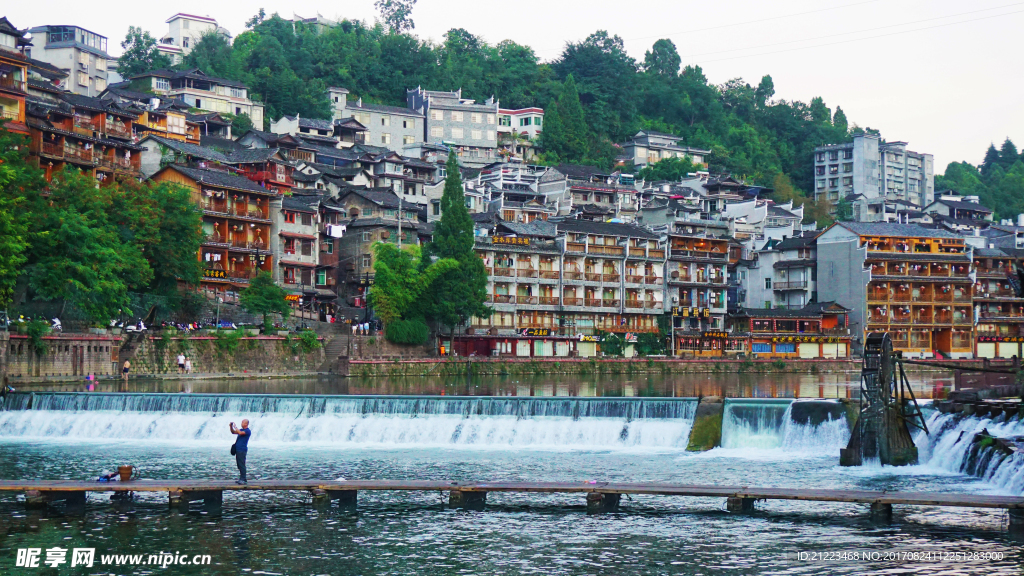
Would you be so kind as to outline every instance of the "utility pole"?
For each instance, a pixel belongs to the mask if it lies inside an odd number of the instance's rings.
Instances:
[[[399,250],[401,250],[402,244],[402,230],[401,226],[402,210],[402,199],[400,195],[398,198],[399,199],[398,214],[397,213],[398,218],[397,231],[398,229],[397,245]]]
[[[223,301],[223,297],[217,296],[216,319],[216,324],[215,329],[218,330],[220,329],[219,315],[220,311],[220,305]]]

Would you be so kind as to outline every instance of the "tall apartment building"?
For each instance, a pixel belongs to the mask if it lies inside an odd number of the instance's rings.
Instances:
[[[218,33],[224,36],[230,44],[231,37],[226,29],[219,27],[216,20],[208,16],[200,16],[181,13],[177,13],[169,18],[166,22],[168,26],[168,31],[160,40],[159,50],[170,56],[175,64],[180,62],[181,57],[188,55],[198,42],[207,34]]]
[[[480,105],[471,99],[462,98],[461,89],[455,92],[429,91],[418,87],[407,91],[407,103],[409,108],[423,114],[425,119],[425,129],[423,135],[426,142],[450,145],[456,152],[462,165],[472,167],[483,167],[497,159],[497,124],[499,112],[498,102],[492,97]]]
[[[882,142],[878,135],[865,133],[854,136],[853,142],[816,147],[814,154],[815,200],[819,201],[826,198],[834,204],[851,194],[859,194],[868,199],[882,198],[911,202],[923,208],[934,200],[934,162],[932,154],[920,153],[907,150],[907,142]]]
[[[404,153],[406,147],[414,147],[423,142],[424,118],[422,113],[406,108],[384,105],[364,103],[360,97],[355,103],[348,100],[349,90],[339,87],[329,87],[328,94],[332,109],[332,118],[336,120],[352,117],[368,130],[364,135],[364,144],[387,148],[400,154]]]
[[[975,315],[978,319],[976,330],[975,358],[1021,358],[1024,343],[1024,298],[1016,272],[1022,264],[1024,252],[1013,243],[1007,246],[1000,246],[990,243],[988,248],[976,248],[973,253],[976,282],[974,288],[974,301]]]
[[[712,151],[682,146],[677,143],[683,139],[679,136],[647,130],[641,130],[632,139],[622,144],[624,157],[635,166],[640,167],[655,163],[668,158],[684,158],[689,157],[694,164],[703,165],[706,157]]]
[[[889,223],[838,222],[817,237],[818,296],[822,302],[833,301],[850,309],[849,323],[854,339],[855,352],[859,352],[867,335],[872,332],[890,332],[895,349],[910,357],[971,358],[974,349],[971,270],[972,250],[963,237],[944,230],[929,229],[918,225]]]
[[[0,119],[5,120],[5,130],[28,136],[29,132],[26,122],[26,97],[28,93],[27,85],[29,65],[28,60],[21,51],[28,43],[24,38],[25,31],[17,29],[4,17],[0,17]]]
[[[26,55],[65,71],[69,74],[66,89],[82,96],[97,97],[106,89],[108,82],[108,64],[112,59],[107,53],[107,38],[78,26],[52,25],[43,25],[28,30],[32,35],[32,48],[26,51]]]
[[[818,232],[807,232],[777,240],[769,240],[762,249],[753,251],[754,258],[751,262],[747,262],[742,266],[746,269],[745,304],[746,308],[775,308],[800,309],[808,304],[816,301],[816,277],[817,261],[815,251],[815,239]]]
[[[737,351],[736,346],[742,346],[742,341],[731,340],[724,335],[727,301],[726,297],[729,250],[727,239],[708,235],[706,228],[698,226],[690,232],[669,232],[669,257],[666,267],[670,308],[673,316],[674,336],[673,352],[680,356],[719,356],[728,351]]]

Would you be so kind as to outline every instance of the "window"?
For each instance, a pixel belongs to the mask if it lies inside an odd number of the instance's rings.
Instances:
[[[443,120],[443,111],[439,110],[431,110],[431,120],[434,120],[439,121]]]
[[[285,223],[295,224],[296,220],[296,213],[294,212],[285,211],[284,215],[284,219]]]
[[[313,242],[310,240],[303,240],[301,244],[301,252],[303,256],[312,256],[312,248]]]
[[[325,251],[328,254],[333,254],[334,248],[334,242],[333,240],[329,240],[325,242],[324,241]]]
[[[382,116],[381,119],[381,126],[390,126],[390,116]]]
[[[367,269],[372,268],[372,260],[371,255],[365,253],[362,257],[362,268]]]
[[[101,57],[97,57],[95,62],[95,66],[98,71],[106,71],[107,67],[107,60]]]
[[[462,139],[464,137],[464,133],[463,129],[459,128],[452,128],[451,132],[452,138],[458,139]]]
[[[384,133],[382,134],[381,135],[381,143],[386,145],[391,143],[391,137],[390,133]]]
[[[830,165],[829,168],[829,174],[838,174],[839,170],[839,166],[837,165]]]
[[[832,161],[838,160],[838,152],[837,150],[835,151],[830,151],[829,154],[829,160]]]
[[[443,128],[439,126],[436,126],[431,128],[430,132],[432,137],[441,138],[443,137]]]
[[[819,162],[824,162],[825,160],[825,154],[824,152],[820,152],[816,154],[816,161]]]
[[[231,87],[229,90],[230,96],[237,98],[244,98],[246,97],[244,88]]]
[[[372,216],[374,211],[372,207],[368,207],[363,210],[363,215],[364,217],[368,217]]]
[[[286,238],[284,244],[284,252],[287,254],[295,254],[296,252],[295,243],[295,239],[290,238]]]
[[[451,112],[452,121],[459,122],[463,122],[464,120],[464,113],[460,111],[455,111]]]
[[[170,83],[168,79],[162,78],[154,78],[154,90],[161,90],[166,91],[170,90]]]
[[[829,181],[829,187],[833,188],[838,187],[838,178],[830,178]]]
[[[235,107],[235,115],[240,115],[242,114],[242,110],[241,107]]]
[[[471,122],[474,123],[482,123],[482,115],[478,113],[472,113],[471,116]]]
[[[532,123],[532,118],[530,117],[519,118],[519,124],[521,127],[530,126]]]
[[[848,149],[843,151],[843,159],[852,159],[853,157],[853,151],[852,149]]]
[[[816,175],[824,175],[825,173],[825,166],[817,166],[816,169]]]
[[[316,285],[327,285],[327,279],[326,270],[318,270],[316,276]]]
[[[478,130],[473,130],[472,129],[471,134],[472,139],[477,140],[481,140],[483,137],[482,131]]]
[[[407,145],[412,144],[413,144],[415,140],[415,136],[407,135],[403,137],[403,144]]]
[[[195,107],[198,108],[202,108],[202,103],[201,99],[197,99],[199,98],[195,99]]]
[[[284,278],[283,279],[284,283],[293,284],[295,283],[295,269],[292,267],[286,267],[283,274]]]
[[[78,85],[87,86],[89,77],[87,73],[79,71],[77,74]]]
[[[772,287],[772,279],[770,278],[765,278],[765,289],[771,289]]]
[[[539,116],[533,118],[533,122],[535,126],[539,126],[538,127],[542,125],[543,117]]]
[[[501,126],[511,126],[511,116],[507,115],[500,115],[498,118],[498,124]]]
[[[96,78],[95,81],[95,87],[97,91],[101,91],[105,89],[106,85],[106,80],[102,78]]]
[[[189,42],[190,38],[188,37],[183,37],[182,40],[182,47],[185,48],[189,48]]]
[[[307,213],[303,213],[301,219],[302,225],[305,226],[312,226],[312,216],[314,215]]]
[[[843,172],[846,173],[852,173],[853,171],[853,163],[845,163],[843,166]]]
[[[495,140],[495,132],[491,130],[490,130],[488,131],[487,132],[487,139],[490,140]]]
[[[488,114],[487,117],[487,123],[493,125],[495,124],[495,115],[493,114]]]
[[[844,186],[852,186],[853,184],[853,178],[851,177],[843,177],[842,182]]]
[[[403,120],[402,123],[402,127],[405,128],[409,128],[409,121],[407,120]]]
[[[367,242],[372,241],[372,233],[370,232],[363,232],[361,237],[363,242]]]

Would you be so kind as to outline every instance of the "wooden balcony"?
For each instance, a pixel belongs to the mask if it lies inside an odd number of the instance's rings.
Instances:
[[[583,273],[575,271],[566,271],[562,273],[562,280],[579,280],[583,279]]]
[[[643,276],[631,274],[627,274],[625,278],[625,283],[638,284],[642,284],[644,280]]]
[[[0,77],[0,89],[10,91],[15,91],[25,93],[26,91],[26,82],[20,79],[16,79],[11,75],[9,74],[3,77]]]
[[[602,278],[603,282],[610,283],[619,283],[621,276],[617,273],[603,273]]]
[[[628,256],[633,257],[646,257],[646,249],[638,247],[628,247]]]
[[[116,121],[108,121],[105,128],[105,133],[109,136],[125,139],[130,139],[132,135],[129,127],[122,122]]]
[[[584,243],[566,242],[566,252],[586,253],[586,246]]]
[[[230,243],[223,237],[219,234],[215,233],[213,234],[205,235],[203,238],[203,243],[208,244],[225,245]]]
[[[559,297],[545,297],[541,296],[543,297],[539,297],[539,304],[547,306],[555,306],[559,305]]]
[[[628,309],[632,308],[635,309],[643,309],[644,305],[643,301],[639,300],[625,300],[624,307]]]
[[[515,269],[506,267],[493,267],[493,276],[500,277],[515,277]]]
[[[591,272],[586,272],[584,275],[585,280],[592,282],[600,282],[602,279],[602,274]]]
[[[660,276],[652,275],[643,277],[646,284],[653,285],[661,284],[663,279]]]
[[[664,305],[663,302],[656,301],[650,300],[646,300],[644,303],[644,308],[647,309],[657,310],[658,309],[663,309]]]
[[[224,214],[229,214],[226,202],[202,201],[200,204],[200,208],[205,212],[211,213],[219,215]]]
[[[65,152],[64,146],[61,144],[55,144],[43,142],[40,149],[41,154],[50,157],[63,159]]]
[[[773,290],[799,290],[806,289],[809,283],[805,280],[798,280],[797,281],[793,281],[773,282]]]
[[[516,303],[519,304],[534,305],[538,304],[538,296],[516,295]]]
[[[515,295],[499,294],[493,294],[493,302],[501,304],[514,304],[516,299]]]
[[[618,307],[621,300],[615,299],[602,299],[602,307]]]
[[[621,256],[624,250],[622,246],[621,246],[590,244],[587,247],[587,252],[591,254],[597,254]]]
[[[663,259],[665,258],[665,249],[648,249],[647,253],[648,258],[652,258]]]
[[[566,297],[561,299],[564,306],[584,306],[584,299],[580,298],[570,297]]]
[[[516,268],[516,276],[522,278],[538,278],[538,270],[530,268]]]
[[[558,280],[560,276],[560,272],[557,270],[539,270],[539,277],[543,279]]]
[[[585,306],[592,307],[601,307],[604,300],[597,298],[586,298],[584,304]]]
[[[88,164],[95,164],[93,150],[87,150],[69,146],[65,146],[64,151],[64,158],[70,161]]]

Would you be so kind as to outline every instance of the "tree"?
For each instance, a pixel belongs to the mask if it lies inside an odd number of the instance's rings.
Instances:
[[[264,8],[260,8],[257,14],[256,14],[245,23],[246,29],[250,30],[263,23],[266,19],[266,13]]]
[[[124,41],[120,42],[124,53],[118,60],[118,73],[126,79],[154,69],[169,68],[172,64],[169,58],[157,50],[157,40],[151,36],[149,32],[131,25]]]
[[[380,318],[385,326],[406,316],[410,309],[439,275],[458,268],[457,260],[447,258],[420,265],[421,251],[418,246],[412,245],[399,249],[395,243],[379,242],[373,246],[375,256],[374,263],[374,285],[369,297],[376,316]]]
[[[485,304],[487,296],[486,288],[487,276],[483,261],[474,251],[475,242],[473,222],[466,208],[464,192],[456,154],[451,150],[447,164],[447,175],[441,200],[442,217],[435,225],[433,239],[426,247],[420,267],[425,266],[435,258],[456,260],[458,266],[438,275],[431,285],[430,295],[425,301],[429,315],[450,328],[453,334],[456,326],[465,322],[472,317],[488,317],[491,311]]]
[[[411,17],[411,12],[417,0],[376,0],[374,6],[380,13],[384,23],[393,34],[399,34],[414,29],[414,23]]]
[[[692,158],[688,156],[684,158],[670,157],[646,166],[639,171],[638,177],[649,182],[663,180],[676,181],[680,181],[688,175],[702,169],[702,167],[692,162]]]
[[[837,106],[833,118],[832,122],[834,127],[839,130],[845,133],[848,129],[848,121],[846,116],[844,112],[841,107]]]
[[[254,127],[253,123],[249,115],[245,113],[240,113],[242,114],[235,115],[232,121],[232,133],[238,136],[240,136],[250,130]]]
[[[671,40],[665,39],[660,39],[654,43],[651,50],[645,53],[644,64],[645,71],[649,73],[671,78],[677,76],[680,70],[681,60],[675,45]]]
[[[0,309],[6,309],[11,303],[16,282],[27,259],[26,252],[29,246],[29,225],[30,217],[26,210],[26,196],[43,188],[44,184],[39,171],[27,163],[27,156],[29,149],[27,139],[3,129],[4,121],[0,120]]]
[[[851,202],[845,198],[841,198],[835,205],[835,219],[842,222],[851,221],[853,218],[853,211]]]
[[[772,77],[769,75],[764,75],[761,80],[755,92],[756,102],[758,107],[763,108],[770,102],[775,93],[774,83]]]
[[[1014,164],[1020,160],[1017,148],[1010,138],[1006,138],[1000,149],[998,164],[1005,170],[1009,170]]]
[[[1000,164],[1000,156],[999,151],[995,148],[994,144],[991,143],[985,154],[981,167],[982,176],[989,176],[993,168]]]
[[[286,299],[286,291],[275,284],[271,273],[266,271],[259,271],[256,277],[252,279],[249,286],[240,293],[239,299],[241,307],[252,314],[262,315],[264,327],[269,326],[269,315],[273,313],[279,313],[286,321],[291,313],[291,308]]]

